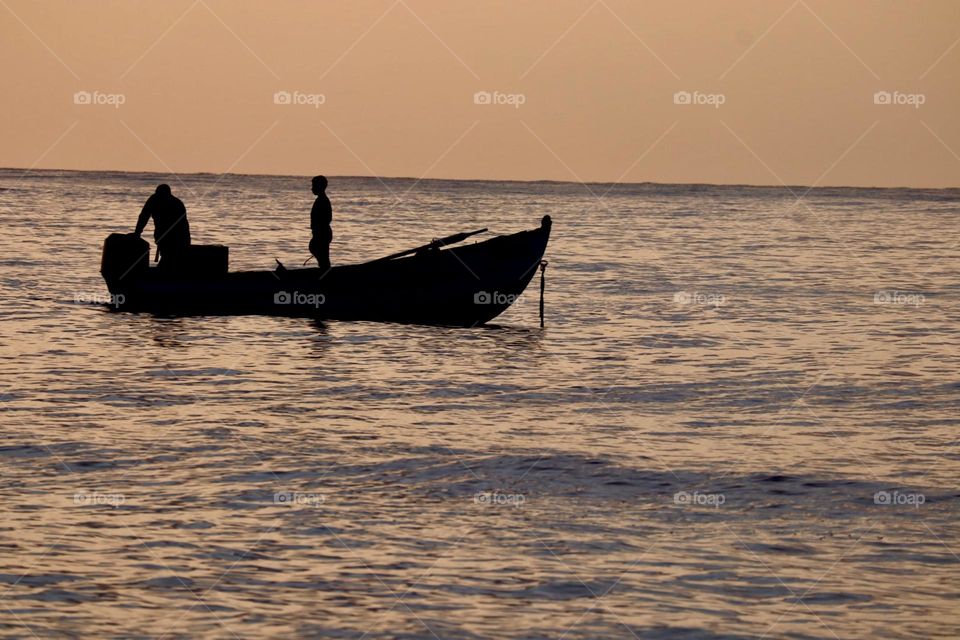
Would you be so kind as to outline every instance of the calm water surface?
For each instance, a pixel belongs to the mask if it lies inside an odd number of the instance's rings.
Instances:
[[[139,208],[158,181],[167,180],[188,206],[195,242],[229,244],[233,268],[272,268],[274,256],[292,265],[307,257],[309,186],[306,179],[16,171],[0,171],[0,491],[0,635],[7,637],[761,638],[956,637],[960,631],[960,448],[960,272],[960,191],[834,189],[800,190],[729,187],[567,185],[360,179],[332,179],[335,264],[373,258],[447,234],[487,226],[498,234],[534,228],[545,213],[555,220],[547,273],[547,328],[538,328],[535,286],[491,328],[459,329],[258,317],[172,318],[122,314],[86,301],[106,295],[98,272],[100,244],[109,232],[132,230]]]

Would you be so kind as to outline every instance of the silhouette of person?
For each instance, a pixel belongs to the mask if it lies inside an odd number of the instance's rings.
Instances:
[[[312,179],[312,192],[317,196],[311,211],[311,224],[312,238],[309,244],[309,251],[316,259],[320,268],[327,271],[331,265],[329,254],[330,245],[332,240],[332,207],[330,201],[325,192],[328,182],[325,176],[317,176]]]
[[[161,183],[156,189],[154,194],[148,198],[139,216],[134,234],[139,238],[151,216],[154,222],[154,236],[160,256],[163,258],[161,265],[165,263],[169,266],[170,262],[177,262],[177,257],[185,252],[191,242],[190,231],[185,206],[181,200],[172,195],[169,185]]]

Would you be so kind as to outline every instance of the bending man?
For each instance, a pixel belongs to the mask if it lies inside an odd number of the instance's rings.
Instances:
[[[154,222],[154,237],[160,255],[164,258],[160,266],[174,264],[178,261],[178,257],[184,254],[191,241],[190,232],[185,206],[181,200],[172,195],[169,185],[161,183],[156,189],[155,193],[148,198],[139,216],[134,234],[139,238],[151,216]]]

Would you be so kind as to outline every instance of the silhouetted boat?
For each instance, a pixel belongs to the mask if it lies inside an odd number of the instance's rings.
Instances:
[[[318,268],[226,272],[226,247],[220,271],[203,262],[175,270],[149,266],[150,247],[145,240],[129,235],[113,234],[105,241],[101,270],[117,309],[169,315],[229,315],[252,314],[313,317],[323,319],[363,320],[442,325],[472,326],[485,323],[504,312],[521,294],[540,266],[551,231],[551,218],[545,215],[539,228],[450,248],[444,240],[367,263],[337,266],[324,273]]]

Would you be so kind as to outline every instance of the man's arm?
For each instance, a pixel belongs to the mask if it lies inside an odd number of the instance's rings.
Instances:
[[[311,208],[310,219],[310,227],[312,232],[315,233],[321,228],[320,198],[317,197]]]
[[[148,199],[142,209],[138,219],[134,233],[138,237],[141,235],[146,226],[146,225],[150,218],[151,214],[150,199]]]

